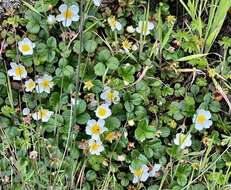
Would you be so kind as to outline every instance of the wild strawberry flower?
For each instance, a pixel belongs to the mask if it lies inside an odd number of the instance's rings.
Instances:
[[[105,119],[109,117],[109,115],[110,117],[112,113],[110,107],[109,109],[109,104],[105,103],[106,104],[103,104],[99,106],[98,107],[95,112],[97,117],[100,119]]]
[[[116,20],[115,16],[111,16],[113,17],[110,17],[107,19],[108,23],[110,26],[112,31],[116,30],[115,29],[119,31],[120,30],[122,29],[122,24]]]
[[[125,51],[125,52],[129,52],[129,50],[130,50],[132,46],[132,42],[131,42],[127,39],[126,39],[122,42],[122,46]]]
[[[174,144],[179,145],[181,149],[185,149],[186,147],[190,147],[192,143],[191,136],[191,134],[186,135],[188,134],[178,133],[177,132],[176,137],[174,140]]]
[[[100,96],[100,98],[106,101],[106,104],[107,102],[110,106],[111,103],[115,103],[115,104],[119,102],[120,98],[119,96],[119,92],[115,90],[112,90],[110,87],[106,86]]]
[[[200,131],[205,128],[205,129],[210,128],[211,124],[212,126],[212,121],[210,120],[211,118],[211,114],[210,112],[203,109],[199,109],[195,112],[197,113],[193,116],[193,123],[195,124],[195,128]]]
[[[48,111],[50,110],[46,109],[41,108],[40,110],[32,114],[32,118],[37,121],[40,120],[43,122],[48,122],[48,121],[50,118],[54,113],[53,111]]]
[[[132,168],[130,165],[129,168],[131,172],[132,174],[133,172],[134,178],[133,176],[133,181],[132,181],[134,184],[139,182],[141,181],[143,182],[147,180],[149,176],[148,170],[150,169],[144,164],[142,165],[141,166],[137,168]]]
[[[105,122],[105,121],[101,119],[100,119],[97,121],[93,119],[92,119],[88,121],[87,124],[86,130],[86,134],[90,135],[92,138],[92,139],[96,140],[100,139],[100,136],[98,135],[100,135],[106,131],[108,130],[105,126],[104,128]]]
[[[78,21],[79,19],[79,14],[78,16],[79,10],[79,6],[77,5],[71,5],[69,8],[68,5],[64,4],[62,4],[61,6],[60,4],[59,11],[62,13],[56,16],[56,20],[59,22],[62,22],[63,26],[68,27],[72,24],[72,21]]]
[[[92,87],[93,89],[94,85],[91,80],[88,81],[84,82],[84,87],[82,88],[89,90],[91,90]]]
[[[133,44],[132,47],[132,51],[137,51],[138,47],[136,44]]]
[[[148,21],[139,21],[138,26],[136,29],[137,32],[143,34],[141,35],[145,35],[145,36],[150,34],[150,30],[154,29],[154,24],[152,22]]]
[[[27,72],[24,66],[20,64],[12,63],[10,63],[11,68],[12,69],[8,70],[8,75],[13,77],[13,80],[18,80],[18,81],[23,79],[27,77]]]
[[[149,177],[155,177],[157,173],[160,169],[161,168],[161,164],[154,164],[154,166],[152,166],[151,170],[147,173],[149,173]]]
[[[127,26],[126,31],[129,33],[133,33],[137,30],[131,25],[129,26]]]
[[[54,83],[52,81],[52,77],[49,75],[45,74],[44,76],[36,80],[37,85],[36,87],[36,91],[39,93],[45,92],[50,93],[50,89],[54,86]]]
[[[115,138],[115,132],[110,132],[106,134],[105,140],[106,140],[111,143],[112,143],[112,142]]]
[[[33,41],[29,40],[31,39],[25,38],[23,40],[18,42],[18,48],[21,53],[26,56],[27,55],[32,55],[33,53],[33,49],[35,46],[35,44],[31,42]]]
[[[97,140],[92,139],[88,140],[88,142],[89,150],[90,154],[95,155],[100,155],[100,154],[104,149],[104,147],[102,143],[99,139]]]
[[[30,109],[28,108],[24,108],[22,112],[24,117],[25,116],[26,116],[30,114]]]
[[[47,22],[50,26],[51,25],[55,24],[56,20],[55,16],[53,15],[49,15],[47,18]]]
[[[94,5],[98,7],[101,5],[102,0],[93,0]]]
[[[25,81],[25,86],[24,84],[25,88],[25,91],[28,92],[32,92],[36,86],[36,84],[32,79],[28,79],[30,80]]]

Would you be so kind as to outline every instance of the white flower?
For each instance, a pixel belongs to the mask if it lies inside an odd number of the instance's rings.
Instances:
[[[36,87],[36,91],[39,93],[45,92],[50,93],[50,89],[54,86],[54,83],[52,81],[52,77],[46,74],[41,78],[37,79],[36,81],[38,85]]]
[[[118,155],[117,157],[117,161],[121,161],[121,162],[125,161],[126,155]]]
[[[51,25],[55,24],[56,20],[55,16],[53,15],[49,15],[47,18],[47,23]]]
[[[135,28],[131,25],[126,28],[127,32],[132,33],[133,33],[135,32]]]
[[[25,88],[26,86],[25,91],[28,92],[32,92],[34,89],[36,85],[36,84],[32,79],[28,79],[30,80],[25,81]]]
[[[135,51],[137,51],[138,48],[136,44],[133,44],[132,46],[132,50]]]
[[[100,98],[106,101],[106,103],[111,104],[111,103],[115,103],[115,104],[119,102],[120,98],[119,96],[119,92],[111,89],[111,88],[106,86],[100,96]]]
[[[22,39],[24,40],[18,42],[18,47],[20,52],[24,55],[32,55],[33,53],[33,49],[35,46],[30,39],[26,38]]]
[[[109,117],[112,113],[109,107],[109,104],[103,104],[101,105],[97,108],[95,112],[97,117],[101,119],[105,119]]]
[[[11,67],[11,68],[12,69],[8,70],[8,74],[9,76],[13,76],[13,79],[16,80],[21,80],[27,77],[27,72],[24,66],[20,64],[12,63],[10,63]]]
[[[107,19],[107,20],[110,26],[112,31],[116,30],[115,29],[119,31],[120,29],[121,31],[122,27],[121,23],[116,20],[115,16],[113,16]]]
[[[130,119],[132,120],[128,120],[128,125],[130,126],[134,126],[135,124],[134,120]]]
[[[134,176],[133,179],[133,183],[139,183],[137,182],[141,181],[143,182],[147,180],[149,176],[148,172],[149,168],[145,165],[144,164],[140,167],[135,169],[130,166],[129,167],[129,168],[131,172],[131,174],[132,172]]]
[[[153,165],[151,171],[149,171],[149,176],[152,177],[156,176],[157,172],[160,170],[161,166],[161,164],[154,164],[154,167]]]
[[[93,119],[91,121],[90,119],[87,123],[86,132],[86,134],[91,135],[92,139],[97,140],[101,138],[98,136],[108,130],[105,126],[104,128],[105,122],[105,121],[101,119],[100,119],[97,121]]]
[[[211,116],[211,113],[208,111],[202,109],[198,109],[196,113],[193,117],[193,123],[195,124],[195,128],[200,131],[201,130],[204,128],[210,128],[211,124],[212,126],[212,121],[210,120]]]
[[[72,21],[78,21],[79,19],[79,14],[78,16],[79,10],[79,6],[77,5],[73,5],[69,7],[65,4],[61,4],[63,5],[60,5],[59,10],[61,13],[61,14],[56,16],[56,20],[60,22],[62,22],[63,26],[68,27],[71,25]]]
[[[28,108],[24,108],[22,114],[23,112],[24,117],[25,116],[29,115],[30,111],[30,109]]]
[[[148,21],[149,22],[145,21],[139,21],[138,26],[136,29],[137,32],[142,34],[143,35],[149,35],[150,34],[150,30],[154,29],[154,24],[153,23]]]
[[[32,114],[32,118],[37,121],[38,120],[42,120],[42,122],[48,122],[48,121],[50,118],[54,113],[53,111],[50,111],[46,109],[41,108],[39,111]]]
[[[104,150],[104,146],[103,146],[101,141],[99,139],[97,140],[91,139],[88,141],[89,149],[90,154],[96,155],[100,155],[100,153]]]
[[[99,7],[102,1],[103,0],[93,0],[94,5],[98,7]]]
[[[177,133],[179,134],[176,134],[176,138],[174,140],[174,144],[179,145],[181,149],[183,149],[187,147],[190,147],[192,143],[191,138],[191,134],[186,135],[181,133]]]
[[[124,80],[124,84],[125,86],[129,85],[129,82]]]

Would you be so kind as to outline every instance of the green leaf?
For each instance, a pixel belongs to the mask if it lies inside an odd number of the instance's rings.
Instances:
[[[130,102],[128,101],[127,100],[124,104],[126,111],[131,112],[134,110],[134,105]]]
[[[86,175],[86,179],[89,181],[94,181],[95,180],[97,176],[95,171],[91,170],[87,171]]]
[[[0,72],[0,85],[4,85],[5,87],[6,83],[6,77],[4,73]]]
[[[26,27],[28,31],[29,32],[35,34],[39,32],[40,31],[41,17],[39,14],[29,11],[27,11],[25,15],[25,17],[28,21],[27,25],[26,26]]]
[[[78,54],[81,52],[83,52],[83,46],[80,52],[80,41],[78,40],[79,41],[75,41],[73,48],[73,51]]]
[[[84,47],[88,53],[92,53],[95,52],[95,51],[97,47],[97,43],[93,40],[88,40],[84,45]]]
[[[119,60],[115,57],[112,57],[108,59],[106,63],[107,67],[112,70],[116,70],[118,68],[119,64]]]
[[[150,139],[148,138],[153,138],[155,133],[154,133],[156,129],[153,127],[148,125],[148,119],[144,118],[146,119],[142,119],[141,122],[140,120],[137,127],[135,131],[135,137],[138,141],[143,142],[146,138]]]
[[[10,116],[12,115],[15,113],[14,109],[9,106],[6,105],[2,107],[1,110],[2,114],[8,117],[12,117]]]
[[[56,128],[57,127],[61,127],[63,122],[63,120],[61,116],[59,115],[54,116],[57,118],[50,118],[48,122],[44,124],[44,127],[43,127],[46,132],[53,132]]]
[[[102,49],[99,53],[97,57],[97,60],[101,62],[105,62],[106,61],[110,58],[111,54],[109,50],[107,49]]]
[[[160,136],[163,137],[168,137],[170,134],[170,129],[166,127],[162,127],[161,129],[160,127]]]
[[[144,147],[144,152],[147,157],[150,158],[153,156],[154,152],[153,152],[152,148],[151,148],[147,146]]]
[[[79,115],[76,117],[76,121],[78,124],[82,124],[82,125],[87,123],[87,121],[91,118],[89,114],[85,112],[86,113],[83,113]]]
[[[130,65],[126,65],[122,67],[119,67],[118,72],[119,76],[120,76],[126,81],[130,83],[134,81],[134,77],[133,75],[135,74],[136,70],[134,66]]]
[[[209,108],[211,111],[216,113],[220,111],[221,110],[221,106],[219,102],[215,101],[214,101],[209,104]]]
[[[49,37],[47,41],[47,47],[53,49],[57,47],[57,43],[55,38],[53,37]]]
[[[191,171],[191,166],[189,165],[179,165],[179,166],[176,173],[177,179],[177,183],[181,186],[182,186],[186,185],[187,181],[187,177],[188,177]]]
[[[129,180],[126,178],[122,178],[121,183],[122,186],[127,187],[129,184]]]
[[[142,129],[143,128],[137,128],[135,131],[135,136],[136,140],[141,141],[139,142],[143,142],[145,139],[145,135]]]
[[[103,76],[106,70],[105,65],[103,63],[99,62],[100,63],[97,63],[94,67],[95,74],[99,76]]]
[[[28,31],[28,32],[32,33],[36,33],[35,34],[39,32],[40,30],[40,25],[34,22],[28,22],[28,25],[27,23],[26,27]]]
[[[68,65],[66,65],[62,70],[64,76],[71,77],[74,73],[74,68],[72,66]]]
[[[106,124],[104,125],[106,125],[108,129],[113,130],[118,129],[120,127],[121,123],[119,119],[115,117],[111,117],[106,120]]]
[[[134,105],[140,105],[141,104],[143,100],[141,95],[137,93],[135,93],[131,95],[131,103]]]
[[[80,114],[85,112],[86,108],[86,102],[84,100],[80,99],[79,98],[76,102],[76,114]]]

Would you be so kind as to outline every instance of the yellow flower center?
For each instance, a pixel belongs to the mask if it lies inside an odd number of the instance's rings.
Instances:
[[[48,80],[43,80],[41,84],[41,86],[45,88],[49,88],[50,81]]]
[[[186,138],[186,135],[182,134],[180,134],[179,139],[179,143],[181,146],[184,142]]]
[[[90,81],[85,82],[84,87],[85,89],[86,87],[89,91],[93,86],[94,88],[94,83],[93,85],[92,81],[88,80]]]
[[[117,22],[115,16],[114,16],[110,18],[109,17],[108,23],[109,21],[109,25],[113,28],[115,28]]]
[[[107,95],[107,99],[111,101],[114,99],[114,94],[112,92],[108,92]]]
[[[100,145],[96,143],[92,143],[94,144],[91,144],[90,149],[94,151],[98,150],[100,146]]]
[[[22,46],[22,50],[23,52],[27,52],[31,50],[31,48],[29,44],[23,44]]]
[[[123,41],[122,44],[123,48],[126,49],[130,49],[132,44],[131,45],[131,41],[130,43],[127,39]]]
[[[97,123],[93,125],[91,129],[92,134],[98,135],[98,133],[99,135],[101,131],[100,127],[98,123]]]
[[[64,17],[67,19],[71,19],[73,16],[73,12],[69,7],[64,13]]]
[[[22,75],[24,71],[24,67],[20,66],[16,67],[15,71],[15,75],[18,76],[22,76]]]
[[[105,108],[101,107],[98,109],[98,113],[100,117],[104,117],[106,115],[107,111]]]
[[[28,88],[30,89],[33,89],[35,86],[35,82],[31,80],[30,81],[28,84]]]
[[[169,15],[171,16],[167,16],[167,22],[172,23],[174,23],[176,19],[175,16]]]
[[[204,124],[206,120],[207,120],[205,115],[201,114],[202,115],[198,115],[197,118],[197,123],[202,124]]]
[[[114,132],[109,132],[111,133],[108,133],[105,139],[110,142],[112,142],[112,140],[113,140],[115,136],[114,137]]]
[[[47,117],[48,111],[48,110],[43,109],[39,111],[40,117],[43,118]]]
[[[137,177],[141,177],[141,176],[143,173],[143,168],[139,168],[135,170],[134,171],[134,175]]]

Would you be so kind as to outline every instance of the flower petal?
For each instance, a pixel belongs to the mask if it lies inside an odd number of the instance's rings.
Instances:
[[[59,9],[60,12],[63,12],[67,10],[67,5],[65,4],[61,4],[63,5],[60,5],[58,9]]]
[[[70,7],[75,15],[79,13],[79,6],[77,5],[73,5]]]

